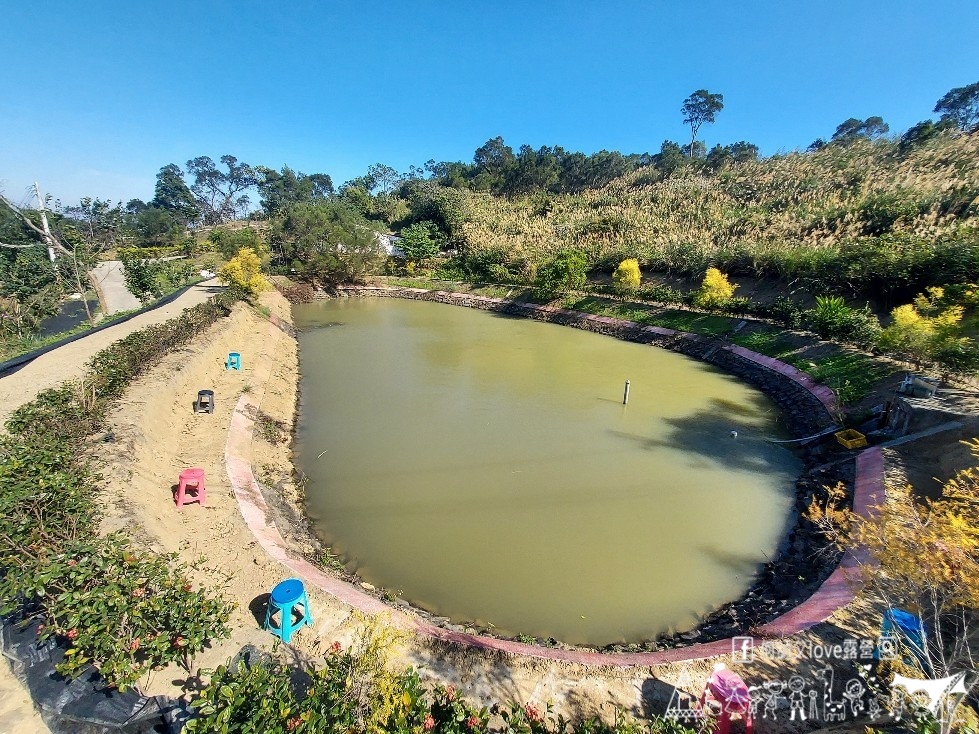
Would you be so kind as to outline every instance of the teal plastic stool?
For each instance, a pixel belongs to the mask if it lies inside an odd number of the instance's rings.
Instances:
[[[240,353],[235,352],[231,352],[228,356],[226,363],[226,370],[241,370],[241,357]]]
[[[276,585],[271,593],[266,613],[263,629],[267,630],[279,637],[286,643],[290,643],[293,632],[304,625],[312,626],[313,621],[306,592],[302,581],[294,578],[285,580]],[[277,611],[280,619],[276,625],[274,618]],[[296,608],[301,605],[301,610]]]

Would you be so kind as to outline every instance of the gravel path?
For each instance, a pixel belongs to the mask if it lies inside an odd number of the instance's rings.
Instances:
[[[90,276],[94,282],[106,315],[139,308],[142,304],[126,287],[121,260],[102,261],[90,272]]]

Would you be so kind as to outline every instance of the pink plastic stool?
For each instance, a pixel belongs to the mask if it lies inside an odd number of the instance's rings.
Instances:
[[[176,506],[179,508],[183,506],[185,502],[196,501],[202,506],[205,506],[206,494],[206,490],[204,478],[205,474],[204,470],[200,468],[190,468],[180,472],[178,487],[176,494]],[[191,494],[188,497],[188,489]]]
[[[735,673],[726,669],[723,663],[714,665],[714,671],[709,678],[700,700],[702,709],[708,701],[719,706],[718,717],[718,734],[729,734],[732,715],[737,715],[745,721],[746,734],[752,734],[753,726],[750,703],[750,692],[744,681]]]

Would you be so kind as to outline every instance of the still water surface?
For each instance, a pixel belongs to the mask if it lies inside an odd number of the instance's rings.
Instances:
[[[792,453],[765,440],[783,436],[776,407],[761,393],[729,375],[678,354],[569,328],[446,305],[393,299],[344,299],[293,307],[300,330],[301,392],[296,448],[297,466],[310,477],[306,502],[318,533],[363,579],[457,623],[474,622],[508,635],[524,634],[594,645],[649,639],[664,631],[689,629],[704,614],[743,594],[786,530],[799,463]],[[630,404],[622,406],[623,384],[631,379]]]

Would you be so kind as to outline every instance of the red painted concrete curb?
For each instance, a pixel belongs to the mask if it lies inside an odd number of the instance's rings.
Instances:
[[[308,582],[364,613],[389,615],[394,624],[430,637],[482,649],[590,665],[619,666],[647,666],[703,659],[731,653],[733,640],[727,639],[653,652],[625,653],[602,653],[597,651],[549,648],[448,630],[388,605],[352,585],[324,572],[303,559],[290,556],[284,540],[272,521],[268,507],[255,480],[250,464],[253,421],[248,417],[249,407],[258,409],[271,369],[271,357],[263,353],[256,360],[252,393],[241,394],[229,426],[225,457],[228,475],[243,518],[256,539],[271,557]],[[777,637],[798,633],[826,620],[832,613],[854,599],[854,588],[851,582],[858,565],[869,560],[860,550],[846,556],[841,564],[810,598],[778,618],[754,631],[758,636]],[[883,500],[883,457],[879,448],[868,448],[857,457],[853,507],[857,514],[868,517]],[[778,372],[807,389],[832,413],[836,407],[835,397],[830,389],[815,384],[807,375],[786,364],[735,345],[725,345],[740,356]],[[645,329],[661,335],[698,338],[694,335],[648,325]],[[274,341],[281,332],[281,325],[270,321],[269,338]],[[626,326],[631,322],[580,314],[607,323]],[[541,311],[557,312],[561,309],[538,306]],[[487,302],[504,303],[501,299],[479,298]],[[469,294],[450,294],[455,297]]]

